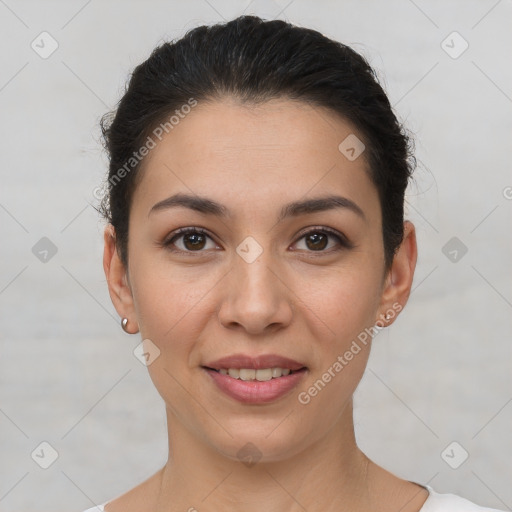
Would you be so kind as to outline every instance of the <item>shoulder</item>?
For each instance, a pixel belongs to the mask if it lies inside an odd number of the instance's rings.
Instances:
[[[139,512],[145,512],[154,508],[156,504],[154,501],[160,489],[162,473],[165,467],[159,470],[147,479],[129,491],[119,496],[100,505],[88,509],[83,512],[130,512],[134,511]]]
[[[505,512],[498,510],[480,506],[462,497],[452,494],[437,493],[432,487],[426,486],[429,491],[429,496],[428,498],[419,512]]]

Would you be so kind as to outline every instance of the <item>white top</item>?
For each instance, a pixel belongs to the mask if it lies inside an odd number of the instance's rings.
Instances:
[[[462,497],[452,494],[441,494],[434,491],[432,487],[428,485],[423,485],[429,491],[429,495],[419,512],[506,512],[502,510],[488,508],[477,505]],[[104,507],[109,503],[107,502],[88,509],[83,512],[105,512]]]

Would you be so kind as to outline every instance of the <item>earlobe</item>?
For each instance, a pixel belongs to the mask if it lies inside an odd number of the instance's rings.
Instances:
[[[103,265],[109,292],[112,302],[116,310],[122,319],[128,318],[128,322],[125,331],[132,334],[138,333],[138,326],[135,319],[136,317],[133,298],[127,275],[127,270],[118,253],[116,242],[115,228],[110,224],[104,229],[104,244]]]
[[[417,247],[415,229],[414,225],[409,221],[404,221],[404,235],[402,243],[396,252],[383,289],[378,315],[378,322],[387,326],[391,324],[406,304],[410,294],[417,260]]]

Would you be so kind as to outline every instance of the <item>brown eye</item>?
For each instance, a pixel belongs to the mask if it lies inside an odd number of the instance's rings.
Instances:
[[[305,236],[306,244],[309,249],[314,250],[324,250],[328,243],[328,237],[325,233],[315,232]]]
[[[199,250],[204,248],[205,243],[206,239],[205,235],[197,233],[191,233],[183,235],[183,245],[189,250]]]
[[[165,247],[166,247],[173,251],[190,252],[203,252],[203,249],[213,248],[217,247],[209,235],[207,235],[205,231],[199,228],[185,228],[177,231],[168,241],[164,242]],[[207,247],[208,240],[212,241],[212,247]]]
[[[344,236],[333,230],[325,228],[310,230],[310,231],[302,235],[300,239],[295,243],[297,244],[304,239],[304,247],[299,247],[299,249],[309,252],[324,252],[326,253],[333,252],[325,249],[339,250],[342,248],[351,248],[352,246]],[[334,240],[334,243],[329,244],[329,240]],[[339,249],[335,249],[337,245]]]

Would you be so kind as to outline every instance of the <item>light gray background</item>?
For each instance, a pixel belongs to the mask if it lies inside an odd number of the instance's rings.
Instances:
[[[150,476],[166,462],[167,446],[164,407],[143,366],[131,353],[141,338],[123,334],[109,298],[102,268],[102,222],[94,208],[93,190],[100,184],[107,163],[99,142],[98,118],[117,103],[130,70],[144,59],[161,38],[174,39],[196,25],[234,18],[245,10],[269,18],[277,17],[316,29],[363,52],[378,70],[398,114],[416,135],[419,167],[407,197],[408,218],[416,223],[420,254],[410,303],[394,325],[376,337],[368,369],[355,395],[356,437],[368,456],[399,476],[503,510],[512,510],[512,436],[510,239],[512,202],[510,164],[512,74],[510,64],[512,2],[503,0],[459,1],[396,0],[392,1],[187,1],[28,1],[0,0],[0,139],[2,144],[0,199],[0,380],[0,511],[78,511],[113,498]],[[44,60],[30,46],[43,30],[49,32],[60,46]],[[455,440],[470,456],[458,469],[452,469],[440,455]],[[455,30],[470,44],[457,59],[448,55],[440,44]],[[45,440],[60,456],[46,471],[30,455]],[[58,253],[43,264],[31,250],[42,237],[47,237],[57,246]],[[441,250],[455,236],[469,251],[454,263]],[[459,52],[462,41],[451,36],[444,44]],[[461,448],[455,447],[451,460],[461,457]]]

